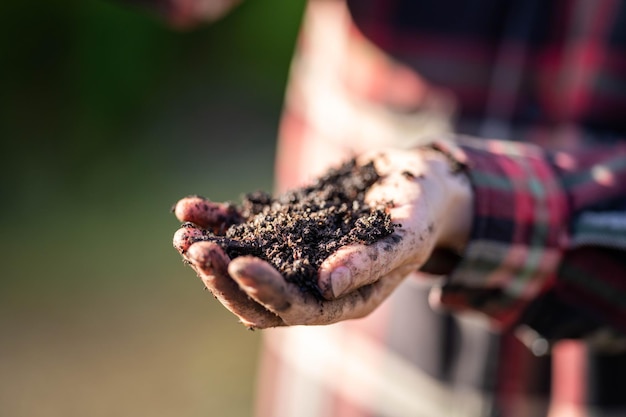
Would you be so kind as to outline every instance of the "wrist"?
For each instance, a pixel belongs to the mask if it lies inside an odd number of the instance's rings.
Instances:
[[[473,192],[464,166],[449,155],[436,148],[428,148],[425,158],[434,178],[442,192],[443,198],[439,206],[434,208],[435,224],[440,225],[435,248],[451,251],[458,254],[462,253],[466,246],[470,236],[473,219]]]

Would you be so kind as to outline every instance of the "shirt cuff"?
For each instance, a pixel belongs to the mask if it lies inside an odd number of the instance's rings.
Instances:
[[[434,301],[453,311],[463,310],[477,312],[487,315],[496,329],[509,327],[517,321],[530,302],[553,286],[567,235],[567,223],[569,215],[568,200],[557,176],[544,152],[536,146],[513,142],[476,139],[462,137],[455,143],[437,143],[432,146],[442,152],[461,165],[469,177],[474,194],[474,219],[470,239],[459,264],[433,294]]]

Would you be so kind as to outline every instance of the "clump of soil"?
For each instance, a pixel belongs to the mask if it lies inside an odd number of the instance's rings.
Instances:
[[[321,297],[317,284],[317,272],[322,262],[332,253],[342,246],[354,243],[370,244],[393,233],[394,227],[386,206],[370,207],[364,200],[366,192],[380,177],[372,163],[361,166],[352,160],[338,168],[329,171],[312,185],[291,191],[275,198],[264,192],[257,192],[246,195],[237,208],[241,215],[241,223],[231,225],[222,237],[207,231],[202,239],[214,241],[222,247],[231,259],[243,255],[252,255],[268,261],[289,281],[298,285],[300,289]]]

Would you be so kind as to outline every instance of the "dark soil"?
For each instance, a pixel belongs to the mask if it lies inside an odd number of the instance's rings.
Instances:
[[[380,178],[372,163],[360,167],[353,160],[340,167],[329,171],[312,185],[291,191],[275,198],[264,192],[257,192],[246,195],[238,207],[243,222],[229,226],[222,237],[206,231],[204,239],[214,241],[222,247],[231,259],[243,255],[252,255],[266,260],[282,273],[286,280],[321,298],[317,283],[317,272],[322,262],[332,253],[342,246],[354,243],[370,244],[393,233],[394,227],[386,206],[371,207],[364,202],[365,192]]]

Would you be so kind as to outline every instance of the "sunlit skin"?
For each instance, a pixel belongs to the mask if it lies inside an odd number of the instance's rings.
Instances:
[[[411,271],[419,269],[429,258],[435,248],[445,248],[461,252],[468,238],[472,216],[472,191],[464,174],[452,171],[446,157],[435,151],[422,149],[417,150],[385,150],[364,154],[358,158],[358,163],[363,164],[373,161],[381,178],[368,192],[366,199],[369,203],[392,202],[389,210],[393,223],[399,225],[393,234],[371,245],[351,245],[341,248],[326,259],[321,265],[318,276],[318,286],[324,298],[322,301],[286,281],[274,267],[259,258],[244,256],[231,260],[216,243],[194,240],[201,232],[188,223],[174,234],[174,246],[195,271],[215,297],[248,328],[264,328],[289,325],[322,325],[365,316],[381,304]],[[224,231],[238,216],[229,205],[204,200],[198,197],[188,197],[179,201],[174,208],[175,215],[182,222],[192,222],[200,227]]]

